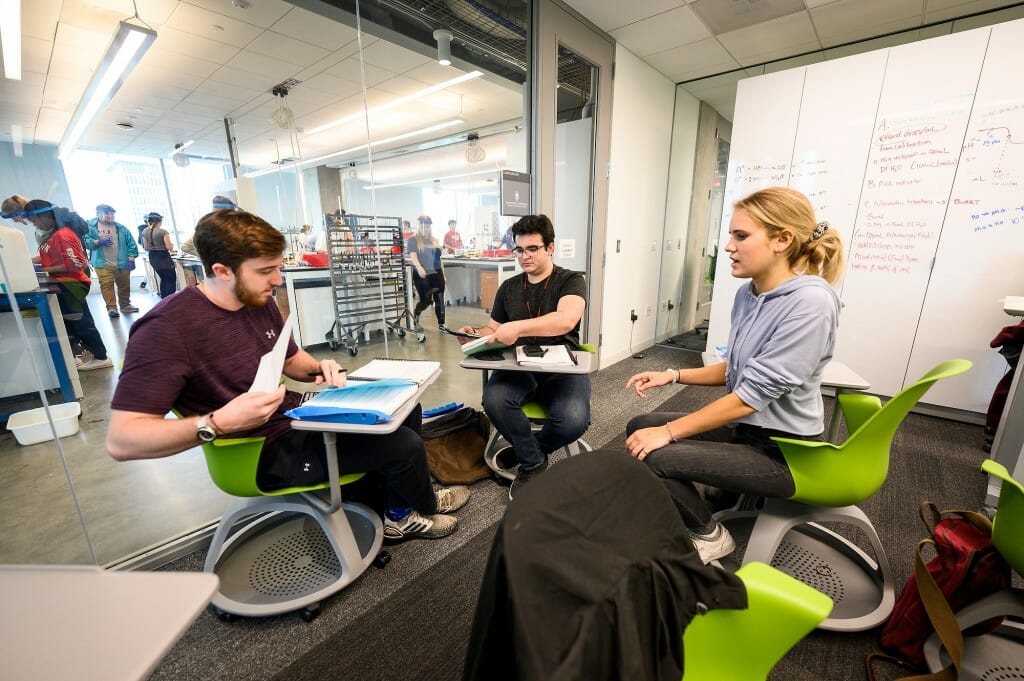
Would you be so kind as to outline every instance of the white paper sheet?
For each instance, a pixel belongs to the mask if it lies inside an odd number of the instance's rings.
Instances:
[[[290,315],[285,321],[282,329],[272,350],[261,357],[258,369],[252,384],[248,392],[274,392],[280,383],[286,356],[289,340],[292,334],[292,320]]]

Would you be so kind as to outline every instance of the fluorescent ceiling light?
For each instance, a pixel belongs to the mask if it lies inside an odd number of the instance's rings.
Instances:
[[[64,159],[74,150],[101,110],[106,107],[157,37],[156,31],[136,26],[121,20],[116,33],[73,116],[59,148],[59,158]]]
[[[11,133],[14,155],[19,158],[23,156],[23,130],[21,126],[16,124],[11,124]]]
[[[307,159],[289,165],[287,169],[293,169],[300,166],[304,166],[338,156],[366,149],[370,147],[402,140],[420,135],[426,134],[464,123],[463,119],[453,119],[398,135],[373,141],[368,144],[360,145],[328,154]],[[245,178],[252,178],[275,172],[284,168],[276,167],[245,174]]]
[[[421,184],[433,181],[438,182],[441,180],[445,180],[500,172],[496,167],[491,169],[471,172],[454,174],[442,176],[432,176],[420,179],[394,183],[370,185],[363,188],[367,190],[388,188],[402,186],[407,186]]]
[[[20,0],[0,0],[0,45],[4,66],[4,78],[15,80],[21,80],[22,76],[21,31],[21,13]]]
[[[363,112],[356,113],[314,128],[304,131],[304,135],[313,135],[352,121],[361,120],[364,116],[368,116],[394,108],[456,85],[483,76],[481,71],[473,71],[460,76],[388,102]]]

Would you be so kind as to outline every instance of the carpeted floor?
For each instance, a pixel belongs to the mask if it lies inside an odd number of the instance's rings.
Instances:
[[[410,542],[392,549],[393,561],[383,570],[372,569],[344,591],[324,603],[320,618],[307,624],[294,615],[224,623],[205,612],[154,673],[152,679],[376,679],[459,679],[476,597],[496,522],[505,510],[505,488],[487,479],[476,484],[472,501],[460,514],[460,529],[454,536],[434,542]],[[946,508],[977,508],[984,497],[985,478],[977,468],[983,458],[981,427],[911,414],[897,434],[888,483],[862,507],[877,527],[901,586],[911,571],[914,544],[924,534],[916,512],[918,500],[929,499]],[[593,424],[586,437],[593,446],[622,447],[625,424],[631,416],[653,410],[692,411],[720,394],[722,389],[669,386],[643,402],[622,389],[630,374],[646,369],[698,365],[699,354],[654,346],[643,360],[627,360],[594,375]],[[865,679],[863,658],[873,648],[876,632],[849,634],[814,632],[781,661],[770,677],[774,681]],[[201,570],[202,554],[194,554],[169,568]]]

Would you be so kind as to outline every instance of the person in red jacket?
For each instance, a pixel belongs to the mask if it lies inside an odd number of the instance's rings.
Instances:
[[[58,301],[65,324],[71,334],[77,337],[92,354],[93,358],[78,365],[79,372],[112,367],[112,362],[97,330],[86,299],[92,282],[86,271],[88,262],[78,236],[71,228],[57,225],[54,215],[54,206],[46,201],[37,199],[27,202],[23,212],[25,218],[35,226],[39,247],[39,256],[33,259],[59,286]]]

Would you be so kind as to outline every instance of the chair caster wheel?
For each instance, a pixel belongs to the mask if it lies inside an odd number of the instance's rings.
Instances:
[[[299,615],[303,621],[308,623],[311,622],[319,616],[320,612],[319,604],[314,604],[299,611]]]
[[[382,569],[391,561],[391,556],[389,552],[385,550],[381,550],[373,560],[372,563],[375,567]]]
[[[219,609],[214,607],[214,611],[217,618],[221,621],[227,623],[231,623],[237,620],[237,615]]]

